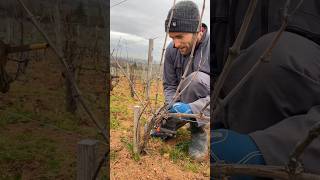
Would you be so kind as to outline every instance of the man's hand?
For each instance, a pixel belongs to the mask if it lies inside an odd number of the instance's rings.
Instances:
[[[191,114],[193,113],[189,104],[180,102],[178,102],[174,104],[173,105],[169,110],[170,113],[180,113]]]

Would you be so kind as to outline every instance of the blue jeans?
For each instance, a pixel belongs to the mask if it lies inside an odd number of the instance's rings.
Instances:
[[[241,134],[231,130],[223,129],[217,129],[211,131],[211,140],[210,145],[211,143],[210,161],[211,163],[224,161],[224,163],[243,164],[257,164],[264,165],[265,163],[263,156],[255,143],[249,135]],[[251,180],[255,177],[244,176],[237,176],[230,178],[233,180]],[[213,177],[210,178],[213,179]]]

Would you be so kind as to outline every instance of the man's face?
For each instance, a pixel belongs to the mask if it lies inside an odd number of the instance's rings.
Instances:
[[[175,48],[179,49],[180,53],[183,55],[189,55],[191,53],[192,47],[192,41],[193,33],[179,32],[169,32],[169,37],[172,38],[174,45]]]

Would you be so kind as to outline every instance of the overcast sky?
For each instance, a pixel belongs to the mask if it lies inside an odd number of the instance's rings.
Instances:
[[[147,59],[148,45],[148,39],[157,37],[154,41],[154,52],[153,50],[154,61],[160,61],[162,48],[165,36],[165,29],[164,24],[168,11],[173,4],[173,0],[128,0],[116,6],[112,7],[114,5],[122,1],[123,0],[111,0],[110,3],[110,52],[114,49],[118,42],[121,36],[120,45],[122,46],[118,49],[118,56],[121,50],[121,56],[126,57],[128,52],[128,57],[134,58]],[[203,20],[209,27],[210,20],[209,18],[210,12],[210,0],[206,0],[206,5]],[[203,0],[194,0],[198,6],[201,12]],[[168,42],[172,41],[168,38]]]

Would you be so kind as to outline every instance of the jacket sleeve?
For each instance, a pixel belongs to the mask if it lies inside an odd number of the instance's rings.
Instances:
[[[191,107],[193,114],[198,114],[202,109],[210,100],[210,96],[209,95],[203,98],[201,98],[191,103],[188,104],[191,106]],[[210,114],[210,105],[205,109],[204,114],[207,116],[211,115]]]
[[[178,86],[178,78],[176,74],[174,65],[175,61],[175,50],[173,49],[173,45],[174,44],[170,43],[166,50],[164,64],[163,79],[163,83],[165,99],[165,100],[168,104],[172,99],[175,93]]]
[[[210,95],[207,96],[203,98],[201,98],[191,103],[189,103],[190,106],[193,113],[194,114],[198,114],[202,109],[210,100]],[[203,113],[205,114],[203,115],[210,117],[210,106],[211,105],[207,106]],[[199,126],[201,125],[201,122],[205,122],[203,120],[199,119],[197,119]]]
[[[270,165],[279,165],[283,166],[287,163],[289,159],[289,155],[292,153],[298,142],[302,141],[307,135],[309,131],[315,124],[320,122],[320,105],[312,107],[306,114],[303,114],[289,117],[278,123],[266,129],[254,132],[249,134],[254,140],[258,146],[260,150],[264,156],[266,163]],[[320,139],[316,138],[304,151],[302,157],[302,162],[306,171],[312,173],[320,174],[319,166],[320,158]]]

